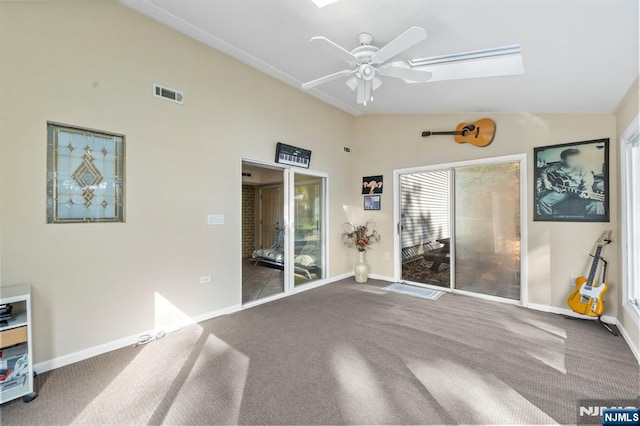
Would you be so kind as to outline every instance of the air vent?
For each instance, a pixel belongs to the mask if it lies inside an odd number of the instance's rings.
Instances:
[[[243,172],[242,173],[242,177],[252,177],[252,174],[251,173]]]
[[[183,93],[179,91],[154,83],[153,86],[153,96],[164,99],[179,104],[183,104]]]

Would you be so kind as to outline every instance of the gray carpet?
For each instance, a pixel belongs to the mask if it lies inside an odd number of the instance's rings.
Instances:
[[[522,424],[576,423],[577,401],[587,398],[634,398],[640,393],[640,368],[622,338],[610,335],[594,323],[564,319],[559,316],[452,294],[433,302],[380,290],[386,283],[372,281],[365,285],[347,280],[181,330],[146,346],[119,350],[38,376],[36,383],[41,396],[29,405],[16,400],[1,407],[1,424],[355,424]]]

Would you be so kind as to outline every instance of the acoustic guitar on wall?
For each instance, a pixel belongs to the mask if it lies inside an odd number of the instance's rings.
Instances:
[[[484,118],[470,123],[461,123],[457,126],[455,131],[426,131],[422,132],[422,137],[427,137],[435,135],[454,135],[454,140],[458,143],[469,143],[478,147],[484,147],[490,145],[494,138],[496,129],[496,125],[494,121],[488,118]]]

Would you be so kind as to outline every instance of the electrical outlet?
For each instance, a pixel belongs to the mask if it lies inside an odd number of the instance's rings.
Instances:
[[[215,215],[213,214],[207,216],[207,224],[210,225],[224,225],[225,221],[225,216],[220,214]]]
[[[390,260],[391,258],[390,252],[386,251],[388,252],[385,252],[385,258],[386,260]]]
[[[577,278],[577,276],[572,275],[570,279],[570,287],[573,288],[575,287],[575,283]]]
[[[209,276],[204,276],[200,277],[200,281],[199,279],[200,284],[206,284],[211,283],[212,278],[211,278],[210,274]]]

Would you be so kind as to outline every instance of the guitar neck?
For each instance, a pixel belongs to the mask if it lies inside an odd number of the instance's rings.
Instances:
[[[598,266],[602,252],[604,246],[599,244],[594,255],[594,259],[592,263],[590,271],[585,287],[586,289],[590,290],[594,284],[595,278],[597,272]]]
[[[458,131],[440,131],[436,132],[423,132],[423,137],[431,136],[436,135],[460,135],[464,132]]]
[[[582,190],[572,187],[566,185],[559,184],[555,185],[553,185],[563,191],[565,191],[577,194],[581,194],[585,193],[590,197],[588,198],[604,201],[604,194],[600,194],[595,192]]]

